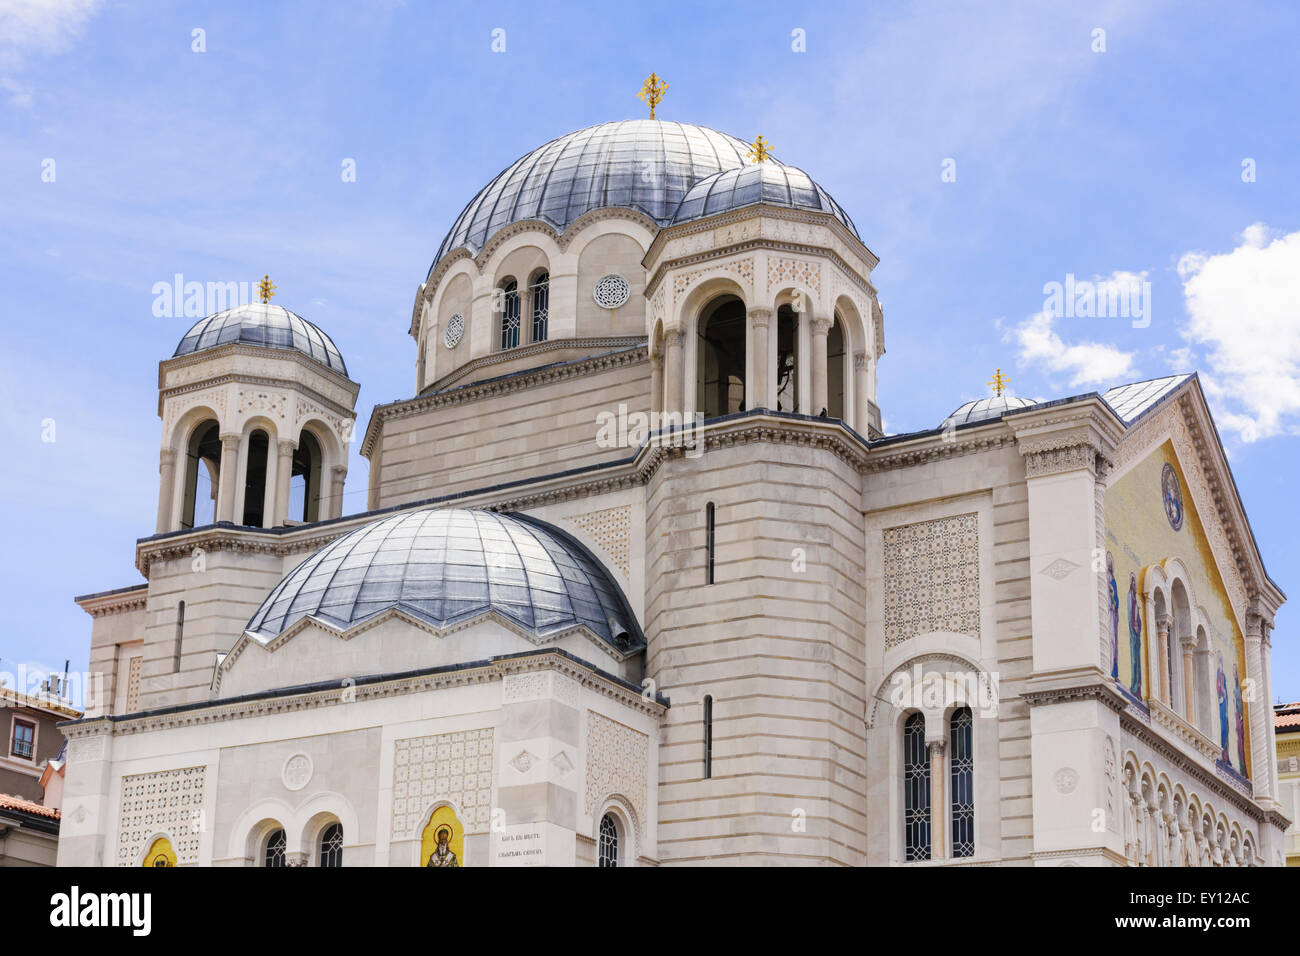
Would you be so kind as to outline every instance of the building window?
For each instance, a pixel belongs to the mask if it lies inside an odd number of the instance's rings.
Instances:
[[[712,778],[712,740],[713,700],[711,696],[704,696],[704,779]]]
[[[520,341],[520,297],[517,283],[513,280],[508,280],[501,290],[501,325],[500,346],[502,350],[511,349],[517,347]]]
[[[905,720],[903,732],[904,838],[904,858],[907,862],[931,859],[930,809],[930,766],[928,750],[925,740],[925,722],[922,714],[916,711]]]
[[[286,867],[286,836],[283,829],[277,829],[269,837],[266,843],[264,854],[264,866],[271,868],[279,868]]]
[[[177,608],[177,612],[175,634],[173,664],[173,672],[175,673],[180,671],[182,652],[182,642],[185,612],[185,601],[179,601]]]
[[[706,505],[706,583],[712,585],[715,581],[715,505],[711,502]]]
[[[617,826],[612,815],[607,813],[601,817],[599,832],[599,857],[598,866],[603,867],[618,867],[619,837]]]
[[[951,840],[953,857],[969,857],[975,855],[975,802],[973,786],[973,722],[971,708],[963,707],[954,712],[950,721]]]
[[[320,839],[320,867],[336,868],[342,866],[343,838],[343,829],[340,823],[335,822],[324,829]]]
[[[532,341],[537,342],[545,341],[547,337],[547,332],[549,308],[549,273],[542,272],[537,277],[531,288],[532,318]]]
[[[11,755],[21,759],[30,760],[34,759],[35,724],[15,717],[13,721],[13,726],[11,746]]]

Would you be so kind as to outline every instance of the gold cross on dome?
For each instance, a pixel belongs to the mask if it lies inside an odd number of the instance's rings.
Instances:
[[[1000,367],[995,371],[995,376],[986,384],[995,389],[996,397],[1001,397],[1005,389],[1009,384],[1009,379],[1002,373]]]
[[[258,286],[259,298],[262,303],[268,303],[275,294],[276,288],[275,284],[270,280],[268,274],[259,282]]]
[[[650,112],[649,119],[655,119],[655,108],[663,99],[664,94],[669,87],[668,83],[659,78],[653,71],[644,81],[638,97],[649,106]]]
[[[749,152],[748,157],[753,163],[761,163],[771,157],[770,143],[760,134],[753,143]]]

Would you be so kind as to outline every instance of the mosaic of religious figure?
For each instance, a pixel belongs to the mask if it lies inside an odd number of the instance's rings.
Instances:
[[[1131,673],[1130,687],[1134,694],[1140,697],[1142,692],[1141,649],[1142,621],[1137,589],[1136,574],[1130,574],[1128,594],[1128,623],[1130,635]]]
[[[1106,557],[1109,603],[1110,640],[1111,662],[1111,677],[1118,678],[1118,629],[1120,602],[1114,570],[1114,557],[1108,551]]]
[[[1221,758],[1225,763],[1230,763],[1230,753],[1228,747],[1228,692],[1222,657],[1220,654],[1217,660],[1217,676],[1216,685],[1218,701],[1221,751]]]
[[[451,806],[444,805],[436,808],[430,816],[421,834],[420,865],[427,867],[464,867],[464,829]]]
[[[1172,465],[1167,462],[1163,466],[1161,477],[1163,503],[1166,515],[1171,526],[1175,531],[1182,530],[1184,508],[1181,487],[1176,473]]]
[[[436,848],[429,856],[426,867],[459,867],[460,864],[456,854],[451,850],[450,845],[453,830],[445,825],[438,828],[436,835]]]

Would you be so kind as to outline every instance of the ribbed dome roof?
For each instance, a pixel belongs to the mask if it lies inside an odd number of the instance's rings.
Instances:
[[[1035,406],[1036,402],[1010,395],[1004,395],[971,401],[961,406],[948,416],[941,424],[940,428],[952,425],[959,425],[999,418],[1008,411]]]
[[[529,219],[541,219],[561,231],[589,210],[617,206],[640,211],[662,226],[670,223],[687,191],[699,181],[722,170],[745,165],[749,145],[739,139],[702,126],[646,119],[604,123],[566,134],[522,156],[490,181],[464,209],[440,246],[433,265],[461,246],[475,254],[505,225]]]
[[[577,540],[532,517],[463,509],[425,509],[393,515],[367,524],[330,543],[289,573],[265,600],[246,627],[250,636],[264,643],[306,616],[344,629],[394,607],[439,627],[495,610],[537,636],[549,636],[582,625],[622,653],[644,647],[644,637],[619,587],[596,559]]]
[[[327,368],[346,376],[347,370],[341,354],[328,335],[314,324],[279,305],[258,302],[241,305],[202,319],[187,332],[173,353],[173,357],[189,354],[235,342],[264,347],[299,351]]]
[[[769,159],[761,163],[753,163],[721,171],[695,184],[684,197],[674,217],[674,222],[679,223],[759,203],[831,213],[856,235],[856,230],[850,218],[832,197],[801,169]]]

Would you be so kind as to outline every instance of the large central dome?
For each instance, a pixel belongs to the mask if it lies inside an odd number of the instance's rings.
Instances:
[[[561,231],[589,210],[619,206],[642,212],[663,227],[671,222],[684,195],[698,182],[721,171],[745,165],[749,144],[707,127],[657,120],[629,120],[596,125],[564,135],[526,154],[502,171],[465,207],[441,245],[433,264],[461,246],[476,254],[494,233],[512,223],[530,219],[541,219]]]

